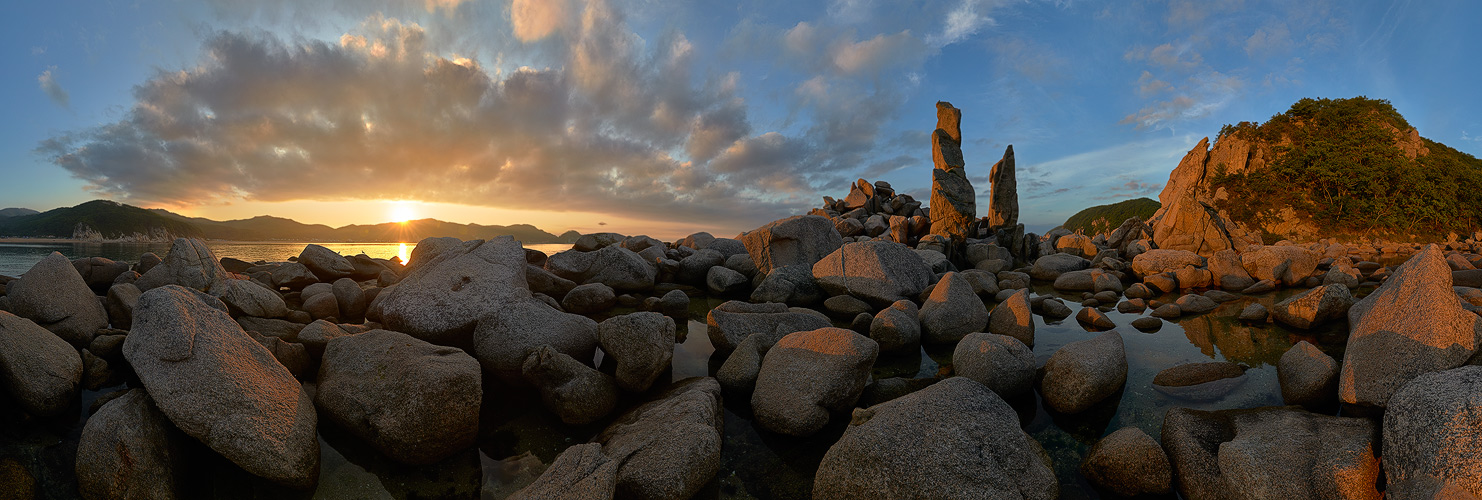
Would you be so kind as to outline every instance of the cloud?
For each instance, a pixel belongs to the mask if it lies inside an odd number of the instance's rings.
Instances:
[[[1238,97],[1245,84],[1243,79],[1214,71],[1207,71],[1188,77],[1183,85],[1167,87],[1166,92],[1173,94],[1171,98],[1155,102],[1124,118],[1120,123],[1125,124],[1134,124],[1139,128],[1165,129],[1180,121],[1191,120],[1205,117],[1223,108]]]
[[[957,7],[947,12],[941,33],[931,35],[926,38],[926,42],[933,47],[939,48],[960,42],[978,33],[980,29],[986,26],[992,26],[996,24],[994,19],[984,14],[979,12],[981,0],[962,0]]]
[[[862,22],[869,19],[873,11],[875,0],[831,0],[827,9],[827,14],[842,23],[850,24]]]
[[[1129,61],[1144,61],[1153,63],[1166,69],[1175,69],[1188,70],[1196,68],[1203,64],[1202,54],[1192,48],[1192,42],[1186,41],[1177,45],[1166,43],[1147,50],[1145,46],[1137,46],[1125,53],[1123,58]]]
[[[908,30],[887,34],[882,33],[864,40],[857,40],[855,30],[800,22],[779,36],[784,59],[798,69],[812,73],[824,71],[837,76],[863,76],[875,78],[886,72],[917,67],[928,54],[928,46]],[[734,43],[752,44],[756,38],[775,38],[763,30],[745,34],[751,41]],[[763,41],[761,45],[752,45],[753,49],[761,53],[770,50]]]
[[[1143,97],[1150,97],[1166,90],[1170,88],[1170,83],[1157,79],[1149,71],[1143,71],[1138,80],[1139,92]]]
[[[522,42],[531,42],[544,38],[555,32],[565,21],[568,15],[569,0],[513,0],[510,9],[511,22],[515,36]]]
[[[605,1],[588,1],[575,23],[550,35],[566,58],[554,67],[491,71],[475,60],[434,53],[427,45],[428,34],[419,25],[374,17],[334,42],[307,40],[285,41],[266,33],[217,32],[204,43],[199,64],[179,71],[162,71],[134,87],[134,106],[117,122],[52,137],[38,145],[39,152],[102,195],[135,202],[177,206],[238,201],[406,199],[553,211],[591,211],[656,220],[752,223],[792,212],[812,202],[814,176],[830,174],[829,167],[812,168],[834,151],[811,136],[798,137],[769,132],[754,136],[734,75],[696,77],[689,40],[675,32],[649,44],[637,39]]]
[[[1284,23],[1273,23],[1272,25],[1258,29],[1245,41],[1245,53],[1252,58],[1265,58],[1291,50],[1294,45],[1287,27]]]
[[[70,98],[68,94],[57,82],[53,73],[58,68],[55,66],[51,66],[36,78],[40,88],[56,105],[66,108],[70,108]]]

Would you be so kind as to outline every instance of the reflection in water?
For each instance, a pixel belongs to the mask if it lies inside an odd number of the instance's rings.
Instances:
[[[409,260],[409,251],[408,247],[406,243],[399,243],[398,246],[399,246],[397,256],[402,264],[405,265]]]

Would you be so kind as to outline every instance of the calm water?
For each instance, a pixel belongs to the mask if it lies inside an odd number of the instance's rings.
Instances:
[[[93,243],[48,242],[44,243],[0,243],[0,275],[19,276],[40,260],[54,251],[59,252],[71,259],[85,257],[103,257],[118,261],[137,262],[144,252],[153,252],[164,258],[170,247],[170,243]],[[242,242],[208,241],[207,246],[219,257],[230,257],[250,262],[263,261],[285,261],[290,257],[299,255],[308,243],[298,242]],[[344,255],[354,255],[363,253],[371,257],[389,259],[397,256],[405,263],[417,242],[403,243],[323,243],[319,244]],[[571,248],[570,244],[536,244],[525,246],[550,254]]]
[[[1083,455],[1097,439],[1124,426],[1137,426],[1158,440],[1164,412],[1177,406],[1207,409],[1244,408],[1282,404],[1274,364],[1292,344],[1305,339],[1335,357],[1341,356],[1347,328],[1342,322],[1306,332],[1272,324],[1246,325],[1232,319],[1251,301],[1270,306],[1297,291],[1281,291],[1226,303],[1213,313],[1166,322],[1159,332],[1142,334],[1129,326],[1140,315],[1106,311],[1124,336],[1129,367],[1128,381],[1121,394],[1082,414],[1070,416],[1048,413],[1035,394],[1011,401],[1027,432],[1043,445],[1053,458],[1064,499],[1100,498],[1076,472]],[[534,394],[491,388],[486,393],[478,447],[425,468],[392,464],[359,440],[321,418],[322,471],[318,487],[312,494],[283,492],[243,472],[219,457],[202,461],[211,473],[202,475],[211,496],[226,498],[502,498],[532,481],[564,448],[590,440],[602,426],[568,427],[542,409]],[[696,498],[709,499],[808,499],[814,472],[829,446],[843,433],[849,416],[840,415],[818,435],[801,439],[776,435],[758,428],[750,419],[749,398],[727,394],[722,471]],[[10,462],[40,472],[37,487],[72,497],[71,458],[86,415],[85,405],[99,394],[88,392],[76,423],[14,425],[7,410],[0,413],[0,471]],[[1151,389],[1151,379],[1159,371],[1182,363],[1227,360],[1250,365],[1246,382],[1221,399],[1202,403],[1177,400]],[[676,346],[671,379],[713,375],[724,359],[715,355],[706,333],[705,314],[724,299],[693,296],[684,341]],[[100,246],[0,246],[0,264],[25,267],[54,249],[72,256],[99,255],[132,260],[142,251],[164,251],[139,245]],[[923,348],[917,355],[879,359],[874,377],[929,377],[950,362],[953,346]],[[1032,349],[1040,364],[1064,344],[1093,337],[1071,317],[1054,323],[1036,315],[1036,344]],[[304,244],[226,244],[211,245],[218,255],[253,260],[282,260],[299,252]],[[387,256],[401,252],[397,244],[326,245],[340,252]],[[1079,295],[1061,294],[1041,283],[1034,292],[1064,297],[1073,310],[1079,309]],[[639,398],[625,397],[615,414],[636,403]],[[609,374],[613,368],[598,355],[598,362]],[[540,249],[549,253],[568,247],[562,245]],[[609,314],[624,314],[632,310],[617,309]]]

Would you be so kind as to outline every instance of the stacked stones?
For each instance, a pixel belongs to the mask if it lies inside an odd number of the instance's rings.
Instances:
[[[867,238],[883,237],[902,244],[913,245],[930,232],[930,222],[920,202],[906,194],[897,194],[888,182],[878,181],[872,183],[860,178],[851,186],[850,191],[844,199],[838,200],[825,196],[823,208],[814,209],[810,214],[829,218],[834,224],[837,231],[845,238]]]

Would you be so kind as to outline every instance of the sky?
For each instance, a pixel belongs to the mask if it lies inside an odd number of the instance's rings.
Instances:
[[[989,170],[1010,143],[1015,147],[1022,223],[1043,232],[1084,207],[1158,194],[1181,157],[1203,137],[1216,135],[1222,124],[1269,119],[1303,97],[1387,98],[1424,136],[1482,156],[1482,67],[1476,64],[1482,1],[1288,1],[792,0],[210,0],[58,1],[10,4],[0,35],[0,98],[9,119],[0,121],[0,206],[45,210],[101,198],[221,220],[268,214],[335,226],[427,217],[463,223],[535,225],[552,233],[608,231],[673,238],[704,230],[726,237],[820,205],[822,196],[843,197],[854,179],[883,180],[925,202],[929,195],[935,101],[946,100],[961,109],[966,167],[986,214]]]

